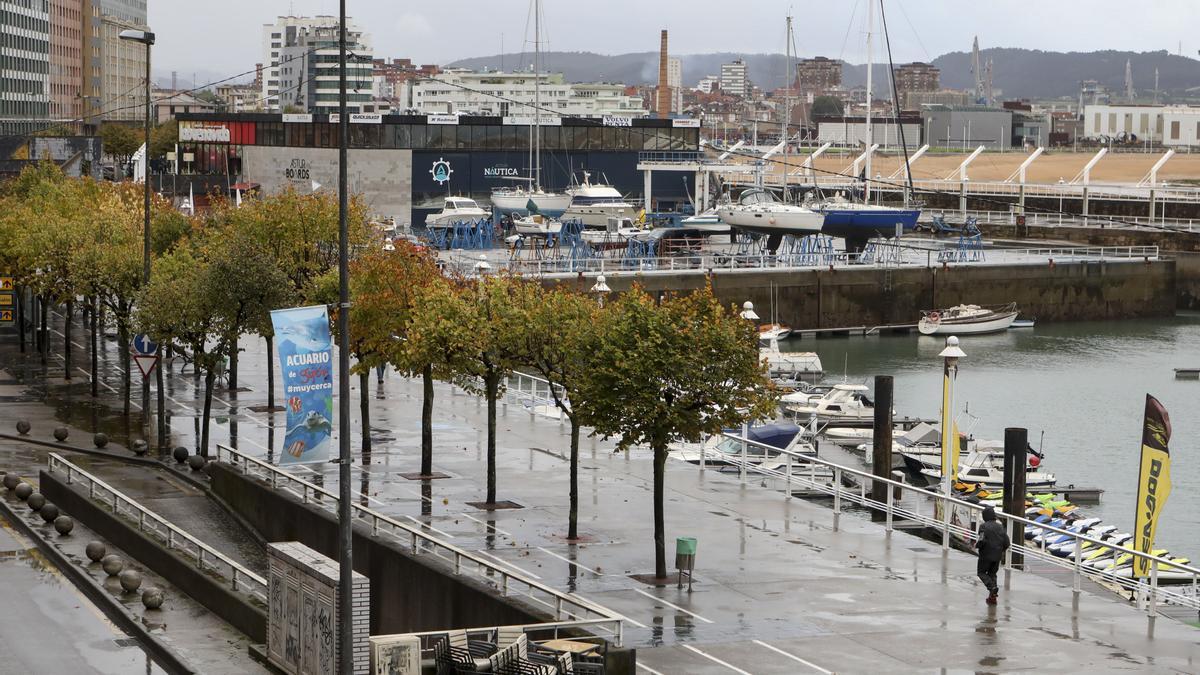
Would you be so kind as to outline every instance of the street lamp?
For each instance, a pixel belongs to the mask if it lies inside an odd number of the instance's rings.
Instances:
[[[487,275],[491,268],[492,267],[484,254],[479,254],[478,261],[474,266],[474,270],[477,276],[481,278]]]
[[[590,292],[595,293],[600,307],[604,307],[605,299],[610,292],[611,294],[611,289],[606,283],[606,279],[604,275],[598,275],[595,284],[591,287]]]
[[[740,314],[740,318],[750,321],[758,321],[760,318],[755,311],[753,303],[750,300],[743,303],[743,310]]]
[[[950,504],[948,500],[951,494],[951,490],[958,463],[958,440],[953,419],[954,402],[953,395],[953,386],[958,372],[958,361],[967,355],[959,346],[959,340],[955,335],[946,338],[945,347],[939,354],[943,359],[943,377],[941,414],[942,484],[942,493],[947,499],[943,501],[943,547],[945,551],[949,544]]]
[[[143,234],[143,285],[148,286],[151,274],[151,236],[150,229],[151,187],[149,177],[149,159],[151,127],[151,48],[155,41],[155,33],[148,31],[127,29],[119,32],[119,39],[145,45],[145,91],[143,173],[143,207],[144,211]],[[165,442],[164,396],[161,364],[158,373],[158,432],[160,445]],[[143,377],[143,411],[149,411],[149,375]],[[161,350],[158,355],[161,360]]]

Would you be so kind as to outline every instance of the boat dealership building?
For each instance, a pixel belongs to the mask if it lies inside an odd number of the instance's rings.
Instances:
[[[525,185],[531,170],[532,117],[355,114],[350,117],[349,183],[350,190],[361,195],[374,215],[395,217],[398,223],[423,223],[427,214],[439,210],[446,196],[465,196],[487,205],[493,189]],[[187,176],[222,178],[229,184],[256,184],[270,194],[290,187],[302,193],[337,189],[338,115],[240,113],[179,114],[179,173],[175,193],[187,194]],[[592,181],[606,181],[632,201],[641,202],[646,184],[638,162],[648,157],[686,157],[699,152],[699,119],[640,119],[612,116],[590,119],[548,116],[541,120],[541,186],[558,191],[582,180],[582,172],[589,171]],[[655,210],[674,210],[695,195],[695,177],[693,173],[655,172],[650,180]]]

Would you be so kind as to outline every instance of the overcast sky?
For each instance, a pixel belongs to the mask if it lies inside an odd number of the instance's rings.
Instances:
[[[672,54],[720,52],[784,52],[784,18],[790,8],[796,19],[796,46],[800,56],[822,55],[854,62],[865,62],[865,0],[739,0],[721,3],[711,0],[542,0],[548,49],[612,54],[658,50],[658,30],[669,29]],[[977,33],[982,47],[1018,47],[1062,51],[1129,50],[1178,52],[1194,57],[1200,45],[1200,0],[1072,0],[1068,2],[1033,2],[1023,0],[889,0],[885,1],[895,61],[929,60],[949,51],[967,51]],[[443,64],[461,58],[500,53],[501,39],[508,53],[531,49],[531,29],[527,31],[530,0],[447,0],[416,2],[401,0],[348,0],[348,14],[372,34],[376,57],[411,57],[415,62]],[[251,70],[261,60],[261,25],[282,14],[337,14],[338,0],[207,0],[200,2],[149,0],[149,22],[159,38],[153,52],[155,74],[178,71],[181,82],[190,83],[193,71],[214,78]]]

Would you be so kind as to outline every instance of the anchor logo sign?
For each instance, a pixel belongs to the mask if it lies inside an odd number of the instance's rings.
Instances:
[[[440,184],[444,184],[450,180],[450,176],[453,172],[449,162],[440,157],[433,165],[429,172],[433,177],[434,181]]]

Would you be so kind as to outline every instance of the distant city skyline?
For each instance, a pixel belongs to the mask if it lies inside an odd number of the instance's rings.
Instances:
[[[1193,0],[1159,0],[1141,5],[1133,18],[1125,1],[1093,0],[1082,13],[1074,2],[1037,5],[1037,21],[1030,21],[1030,4],[1013,0],[998,0],[966,6],[951,0],[895,0],[885,3],[895,61],[929,61],[946,52],[970,51],[972,39],[978,34],[982,48],[1013,47],[1053,51],[1164,50],[1193,58],[1200,44],[1190,27],[1200,24],[1200,3]],[[784,20],[788,3],[751,0],[737,4],[737,14],[696,11],[696,3],[679,0],[608,0],[604,3],[565,3],[560,0],[543,0],[545,50],[611,54],[657,51],[659,29],[669,29],[672,55],[721,52],[754,54],[784,52]],[[262,25],[281,15],[337,14],[338,0],[302,0],[253,3],[211,0],[203,5],[180,5],[162,0],[149,0],[149,24],[157,34],[153,67],[157,80],[176,70],[181,84],[199,84],[251,70],[262,59],[259,37]],[[415,62],[443,64],[464,58],[500,54],[532,51],[529,0],[494,0],[474,12],[464,15],[463,3],[421,4],[398,12],[393,0],[350,0],[348,13],[372,34],[376,56],[412,58]],[[865,62],[865,0],[846,0],[803,11],[796,9],[796,52],[801,56],[825,56],[855,63]],[[1111,19],[1128,15],[1138,26],[1157,26],[1155,30],[1129,30],[1128,24]],[[885,55],[882,38],[876,40],[876,59]],[[630,28],[629,17],[640,17],[640,27]]]

